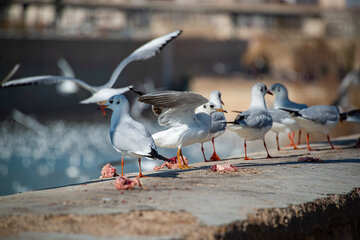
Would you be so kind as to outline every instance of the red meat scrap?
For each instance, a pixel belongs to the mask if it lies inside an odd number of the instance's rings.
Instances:
[[[300,162],[325,162],[319,158],[309,157],[301,157],[297,160]]]
[[[138,177],[132,178],[128,178],[124,176],[122,177],[117,177],[115,183],[115,188],[118,190],[127,190],[132,189],[137,185],[141,187],[143,187],[142,186]]]
[[[238,170],[239,169],[235,166],[230,164],[214,164],[210,169],[211,171],[216,172],[237,172]]]
[[[117,173],[115,168],[109,163],[108,163],[102,168],[101,173],[100,179],[110,178],[114,177],[119,176]]]
[[[158,170],[163,168],[166,167],[169,169],[178,169],[178,164],[177,157],[174,157],[170,158],[170,160],[172,162],[165,162],[161,165],[160,166],[156,166],[155,165],[154,170]],[[184,158],[183,159],[186,164],[188,164],[188,160],[184,155]]]

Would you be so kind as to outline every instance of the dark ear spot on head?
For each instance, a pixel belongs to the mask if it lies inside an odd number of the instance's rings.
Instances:
[[[203,108],[206,108],[206,105],[203,105]]]
[[[113,102],[112,98],[110,101],[109,99],[109,103],[112,104]]]
[[[120,103],[119,99],[116,103],[116,104],[120,104]]]

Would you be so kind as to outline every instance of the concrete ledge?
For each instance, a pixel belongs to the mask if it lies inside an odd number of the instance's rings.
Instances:
[[[215,173],[208,170],[213,163],[201,163],[193,164],[190,170],[164,170],[146,173],[150,177],[141,179],[144,189],[139,188],[128,191],[117,191],[114,187],[114,179],[58,188],[0,197],[0,238],[11,239],[103,239],[141,239],[209,239],[296,239],[329,239],[360,238],[360,185],[360,150],[352,147],[360,135],[354,135],[333,142],[345,149],[337,151],[328,149],[328,145],[321,143],[313,145],[320,151],[309,152],[305,149],[295,151],[271,152],[276,158],[263,160],[264,153],[251,153],[252,161],[244,161],[242,157],[236,157],[222,161],[239,167],[239,172],[231,173]],[[304,156],[319,157],[323,162],[311,163],[299,162],[298,158]]]

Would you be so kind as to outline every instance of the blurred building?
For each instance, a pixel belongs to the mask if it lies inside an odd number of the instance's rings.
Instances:
[[[185,0],[69,0],[3,0],[0,6],[1,20],[0,36],[5,38],[22,37],[46,37],[120,39],[118,38],[140,39],[149,38],[180,28],[185,30],[184,37],[192,38],[231,39],[249,39],[263,35],[272,34],[297,34],[307,36],[317,36],[358,38],[360,29],[360,0],[207,0],[190,1]]]

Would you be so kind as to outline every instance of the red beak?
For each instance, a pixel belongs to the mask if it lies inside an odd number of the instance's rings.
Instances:
[[[274,94],[269,90],[268,89],[266,93],[272,95]]]
[[[107,105],[100,105],[99,109],[100,109],[103,115],[106,116],[106,112],[105,109],[109,106]]]
[[[220,101],[222,105],[225,105],[223,101],[221,99]]]

